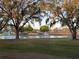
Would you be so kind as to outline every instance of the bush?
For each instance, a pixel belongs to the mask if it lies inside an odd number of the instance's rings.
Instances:
[[[37,19],[34,20],[37,22],[39,22],[41,20],[37,18]]]
[[[24,31],[25,31],[29,32],[33,30],[33,28],[29,25],[25,27],[21,30]]]
[[[46,25],[44,25],[40,27],[40,31],[43,32],[45,32],[49,30],[48,26]]]

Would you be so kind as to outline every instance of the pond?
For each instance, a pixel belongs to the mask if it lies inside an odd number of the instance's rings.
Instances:
[[[19,39],[35,39],[46,38],[47,39],[48,38],[52,39],[50,38],[71,38],[71,36],[64,36],[56,35],[58,36],[54,35],[50,35],[46,33],[45,33],[42,35],[43,34],[39,35],[40,34],[36,35],[24,35],[21,33],[19,37],[21,38]],[[15,39],[16,38],[15,33],[8,32],[4,32],[0,34],[0,39]]]
[[[56,36],[52,35],[48,36],[42,36],[36,35],[38,36],[20,36],[19,35],[20,39],[33,39],[46,38],[46,39],[49,38],[68,38],[68,36]],[[0,36],[0,39],[15,39],[15,36],[13,35],[11,36]]]

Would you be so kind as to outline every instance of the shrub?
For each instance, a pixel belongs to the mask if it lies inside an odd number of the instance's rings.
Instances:
[[[33,30],[33,28],[29,25],[25,27],[21,30],[24,31],[25,31],[29,32]]]
[[[39,22],[41,20],[37,18],[37,19],[34,20],[37,22]]]
[[[40,31],[43,32],[45,32],[49,30],[48,26],[46,25],[44,25],[40,27]]]

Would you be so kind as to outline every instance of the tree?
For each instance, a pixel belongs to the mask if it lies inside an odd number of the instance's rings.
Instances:
[[[16,31],[15,30],[16,35],[16,39],[19,39],[19,33],[21,28],[23,28],[23,27],[29,20],[32,16],[38,12],[37,10],[37,6],[35,1],[33,4],[33,1],[27,0],[29,1],[25,0],[0,0],[0,7],[1,11],[0,12],[3,12],[1,13],[6,19],[4,19],[1,23],[3,22],[3,24],[2,28],[0,25],[1,28],[0,29],[3,29],[6,25],[9,20],[12,20],[13,24],[14,27]],[[25,21],[22,26],[18,26],[20,25],[22,21]],[[5,24],[3,21],[5,20]]]
[[[61,18],[62,24],[67,25],[72,35],[72,38],[73,40],[78,38],[76,38],[77,32],[76,31],[79,28],[79,5],[77,4],[75,5],[71,3],[66,3],[65,5],[63,5],[63,7],[60,7],[58,6],[54,8],[54,10],[53,10],[55,13],[54,12],[55,16],[57,16]],[[65,9],[64,11],[67,13],[66,15],[63,15],[63,12],[61,11],[61,8],[64,8]],[[54,25],[56,22],[53,21],[53,23],[50,24],[50,26]],[[66,18],[65,16],[67,16]],[[60,15],[62,15],[60,16]],[[62,16],[62,17],[61,17]],[[55,19],[54,20],[55,20]]]
[[[76,31],[79,27],[79,15],[78,17],[79,13],[78,14],[79,10],[78,5],[74,5],[71,3],[72,4],[68,4],[64,5],[65,10],[66,8],[67,14],[67,18],[64,17],[62,13],[60,14],[63,16],[63,20],[61,21],[65,21],[65,23],[69,28],[72,35],[72,38],[73,40],[78,38],[76,38],[77,32]]]

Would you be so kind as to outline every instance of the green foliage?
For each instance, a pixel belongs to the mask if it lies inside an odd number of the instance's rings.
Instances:
[[[62,20],[62,26],[65,26],[66,25],[68,20],[65,18],[66,19]]]
[[[0,18],[3,17],[2,13],[0,13]]]
[[[41,20],[37,18],[36,17],[35,21],[38,22]]]
[[[3,0],[3,2],[5,6],[8,5],[9,0]]]
[[[21,30],[24,31],[25,31],[29,32],[33,30],[33,28],[29,25],[25,27]]]
[[[40,31],[45,32],[49,30],[48,26],[46,25],[44,25],[40,27]]]

